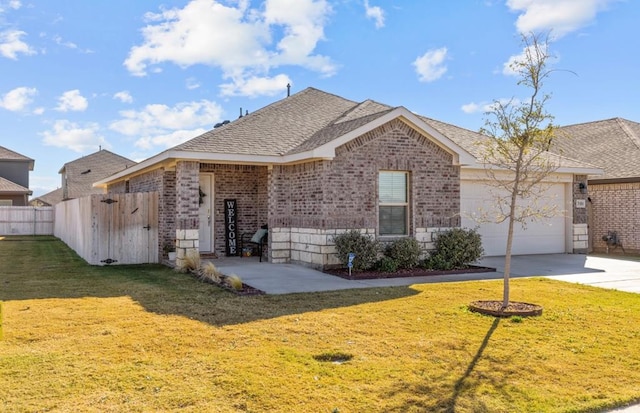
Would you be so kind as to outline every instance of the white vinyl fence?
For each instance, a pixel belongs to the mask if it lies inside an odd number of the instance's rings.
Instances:
[[[53,207],[10,206],[2,206],[0,209],[0,235],[53,235],[54,231],[54,211]]]

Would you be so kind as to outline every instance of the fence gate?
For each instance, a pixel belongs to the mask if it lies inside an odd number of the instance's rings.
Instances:
[[[109,194],[90,197],[92,201],[93,223],[94,234],[97,242],[95,253],[100,264],[113,264],[153,263],[158,262],[159,251],[158,240],[158,197],[156,192],[148,193]]]

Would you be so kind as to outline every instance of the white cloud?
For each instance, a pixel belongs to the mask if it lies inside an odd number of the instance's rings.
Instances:
[[[370,6],[369,0],[365,0],[364,2],[366,17],[374,20],[376,28],[380,28],[384,27],[385,23],[385,19],[384,12],[382,8],[378,6]]]
[[[179,130],[167,134],[150,137],[145,137],[136,141],[135,146],[142,149],[147,150],[151,149],[156,146],[168,148],[187,141],[206,132],[211,129],[197,128],[199,129],[187,130]]]
[[[99,126],[94,123],[88,123],[82,126],[67,120],[57,120],[54,124],[51,130],[47,131],[41,133],[44,145],[67,148],[78,153],[97,150],[99,146],[106,148],[111,147],[99,133]]]
[[[529,62],[537,62],[539,57],[534,46],[532,45],[523,49],[520,54],[511,56],[503,65],[502,73],[506,75],[515,76],[519,76],[519,65]],[[541,53],[542,52],[548,57],[547,64],[554,62],[556,58],[550,55],[548,50],[545,48],[546,44],[539,44]]]
[[[147,105],[141,111],[129,110],[120,112],[121,119],[115,121],[110,124],[109,128],[124,135],[137,137],[136,146],[147,149],[154,145],[168,147],[176,145],[188,139],[196,136],[212,128],[214,124],[220,121],[222,116],[222,108],[214,102],[203,100],[198,102],[184,102],[171,107],[160,104]]]
[[[193,77],[190,77],[186,79],[186,83],[185,84],[187,89],[189,90],[193,90],[198,88],[202,85],[197,81],[197,79]]]
[[[193,0],[181,9],[175,8],[156,14],[146,14],[148,25],[142,29],[143,43],[132,48],[123,65],[135,76],[145,76],[152,66],[165,62],[173,63],[183,67],[202,64],[220,68],[225,79],[230,79],[233,84],[241,84],[254,77],[268,77],[271,69],[285,65],[302,66],[325,75],[332,75],[336,68],[329,58],[314,53],[316,46],[324,37],[324,27],[331,8],[326,0],[266,0],[260,9],[249,7],[249,1],[242,0],[228,6],[216,0]]]
[[[18,54],[21,53],[27,55],[32,55],[36,53],[35,50],[21,39],[26,33],[19,30],[8,30],[0,33],[0,54],[5,57],[10,59],[17,60]]]
[[[35,109],[34,109],[33,113],[37,115],[41,115],[45,112],[45,108],[43,107],[39,107]]]
[[[124,103],[131,103],[133,102],[133,98],[129,92],[125,90],[124,91],[120,91],[114,94],[113,98],[119,100]]]
[[[430,82],[438,79],[446,73],[447,69],[446,65],[444,63],[447,56],[447,47],[443,47],[438,49],[432,49],[416,59],[413,63],[414,66],[421,82]]]
[[[462,111],[468,114],[483,113],[491,112],[496,109],[497,102],[488,102],[471,102],[467,104],[462,105],[461,108]],[[520,100],[515,98],[502,98],[497,101],[504,106],[510,105],[511,106],[516,106],[522,103]]]
[[[0,101],[0,107],[10,111],[18,112],[23,110],[34,100],[31,98],[37,94],[37,89],[33,88],[23,87],[19,87],[14,89],[3,95]]]
[[[538,32],[551,30],[554,37],[559,38],[569,33],[577,30],[593,21],[597,13],[605,9],[610,4],[620,0],[507,0],[507,5],[510,10],[520,13],[516,22],[516,27],[520,33]]]
[[[88,106],[88,102],[86,98],[81,95],[78,89],[64,92],[59,98],[59,104],[55,109],[62,112],[73,111],[82,111],[86,110]]]
[[[470,103],[462,105],[461,110],[467,114],[471,114],[481,112],[481,109],[483,104],[476,103],[474,102],[470,102]]]
[[[250,97],[265,96],[273,96],[279,94],[284,94],[287,84],[292,84],[291,80],[287,75],[280,74],[273,77],[253,77],[246,79],[241,79],[235,82],[221,85],[221,94],[224,96],[237,96],[237,95]]]
[[[17,10],[18,9],[22,6],[21,1],[17,0],[11,0],[7,2],[6,1],[6,6],[11,9]],[[3,7],[5,5],[1,3],[0,4],[0,13],[2,13],[6,11]]]
[[[57,45],[70,49],[79,51],[80,52],[86,54],[90,54],[95,52],[90,49],[80,49],[77,44],[74,43],[70,41],[64,40],[61,36],[57,35],[55,35],[52,39]]]

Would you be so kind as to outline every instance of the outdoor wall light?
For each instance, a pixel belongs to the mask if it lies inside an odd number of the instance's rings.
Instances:
[[[586,192],[586,185],[582,182],[580,182],[579,185],[579,189],[582,194],[585,194]]]

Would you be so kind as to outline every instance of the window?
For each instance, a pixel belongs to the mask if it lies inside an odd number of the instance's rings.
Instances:
[[[408,235],[408,193],[407,189],[408,183],[408,174],[405,172],[399,172],[383,171],[379,173],[379,186],[378,190],[379,202],[379,232],[380,236]]]
[[[9,199],[7,200],[0,200],[0,206],[11,206],[13,205],[13,201]]]

